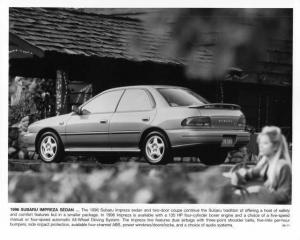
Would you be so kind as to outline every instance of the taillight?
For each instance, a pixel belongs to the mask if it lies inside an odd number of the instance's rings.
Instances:
[[[246,120],[244,115],[242,115],[239,119],[237,123],[237,126],[241,128],[245,129],[246,125]]]
[[[211,125],[211,119],[208,117],[191,117],[184,119],[181,124],[183,126],[191,126],[206,127],[210,127]]]

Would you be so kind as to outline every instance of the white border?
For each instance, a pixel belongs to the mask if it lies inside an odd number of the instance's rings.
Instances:
[[[116,1],[108,0],[51,0],[47,1],[43,0],[1,0],[0,5],[1,9],[0,16],[1,42],[0,47],[1,60],[0,69],[1,125],[0,145],[1,149],[0,154],[1,157],[0,166],[1,173],[0,178],[0,209],[2,237],[12,239],[26,239],[57,238],[80,239],[98,237],[98,238],[121,239],[127,238],[136,239],[144,238],[163,239],[175,238],[176,239],[197,238],[224,239],[222,238],[245,239],[260,239],[264,238],[281,239],[300,239],[300,233],[299,229],[300,223],[300,198],[299,194],[300,190],[300,175],[297,170],[300,169],[299,158],[299,145],[300,141],[299,136],[300,131],[298,123],[300,123],[299,102],[300,93],[299,72],[299,46],[300,38],[299,34],[300,8],[300,1],[296,0],[242,0],[226,1],[222,0],[202,1],[163,0],[165,1],[151,0],[134,0],[130,1],[120,0]],[[15,7],[29,7],[33,6],[52,7],[81,7],[138,8],[142,7],[155,8],[199,7],[238,8],[294,8],[294,42],[293,103],[293,131],[294,135],[293,140],[293,182],[292,227],[286,228],[263,227],[257,224],[250,227],[249,225],[242,226],[237,229],[210,229],[184,228],[180,229],[160,228],[117,229],[81,228],[76,229],[68,228],[11,228],[7,227],[8,207],[15,204],[7,204],[7,127],[8,112],[7,114],[8,98],[8,6]],[[200,207],[210,207],[214,205],[203,205]],[[121,205],[126,206],[133,207],[133,205]],[[33,207],[37,204],[29,204]],[[154,205],[155,208],[161,205]],[[73,206],[68,203],[68,207]],[[90,206],[92,204],[83,204]]]
[[[291,0],[284,0],[286,1],[278,0],[242,0],[244,1],[238,0],[225,1],[223,0],[188,0],[184,1],[180,0],[163,0],[165,1],[157,0],[114,0],[67,0],[63,1],[57,0],[28,0],[24,1],[20,0],[10,0],[9,3],[10,6],[22,6],[26,7],[32,6],[55,7],[89,7],[112,8],[178,8],[187,8],[191,7],[195,8],[199,8],[203,7],[208,8],[251,8],[274,8],[293,7],[295,1]]]

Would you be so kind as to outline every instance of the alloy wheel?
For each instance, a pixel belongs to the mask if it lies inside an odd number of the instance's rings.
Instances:
[[[147,155],[147,156],[152,163],[156,163],[160,161],[163,157],[165,152],[165,144],[163,140],[160,136],[154,135],[149,138],[146,143],[146,147],[145,151]]]
[[[41,142],[40,147],[40,152],[43,158],[46,162],[51,162],[55,157],[58,149],[57,144],[57,143],[56,139],[52,136],[48,135],[49,136],[45,136]]]

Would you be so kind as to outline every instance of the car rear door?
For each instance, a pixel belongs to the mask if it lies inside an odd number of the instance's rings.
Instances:
[[[112,116],[110,125],[109,130],[109,139],[112,149],[127,150],[138,150],[138,144],[140,136],[144,129],[148,127],[148,126],[154,118],[156,111],[155,106],[155,102],[150,92],[146,89],[126,89],[119,103],[116,111]]]
[[[68,121],[66,127],[66,142],[67,140],[66,148],[73,148],[69,150],[84,150],[82,151],[90,150],[92,151],[103,150],[103,148],[109,150],[110,148],[108,137],[109,126],[111,118],[114,112],[122,94],[124,90],[115,90],[113,91],[105,92],[88,102],[81,108],[82,114],[80,115],[73,113],[73,114]]]

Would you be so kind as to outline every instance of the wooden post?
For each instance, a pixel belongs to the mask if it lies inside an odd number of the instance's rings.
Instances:
[[[64,114],[68,112],[70,107],[69,104],[69,100],[68,85],[69,81],[68,76],[66,72],[62,70],[57,70],[56,73],[56,115]]]

